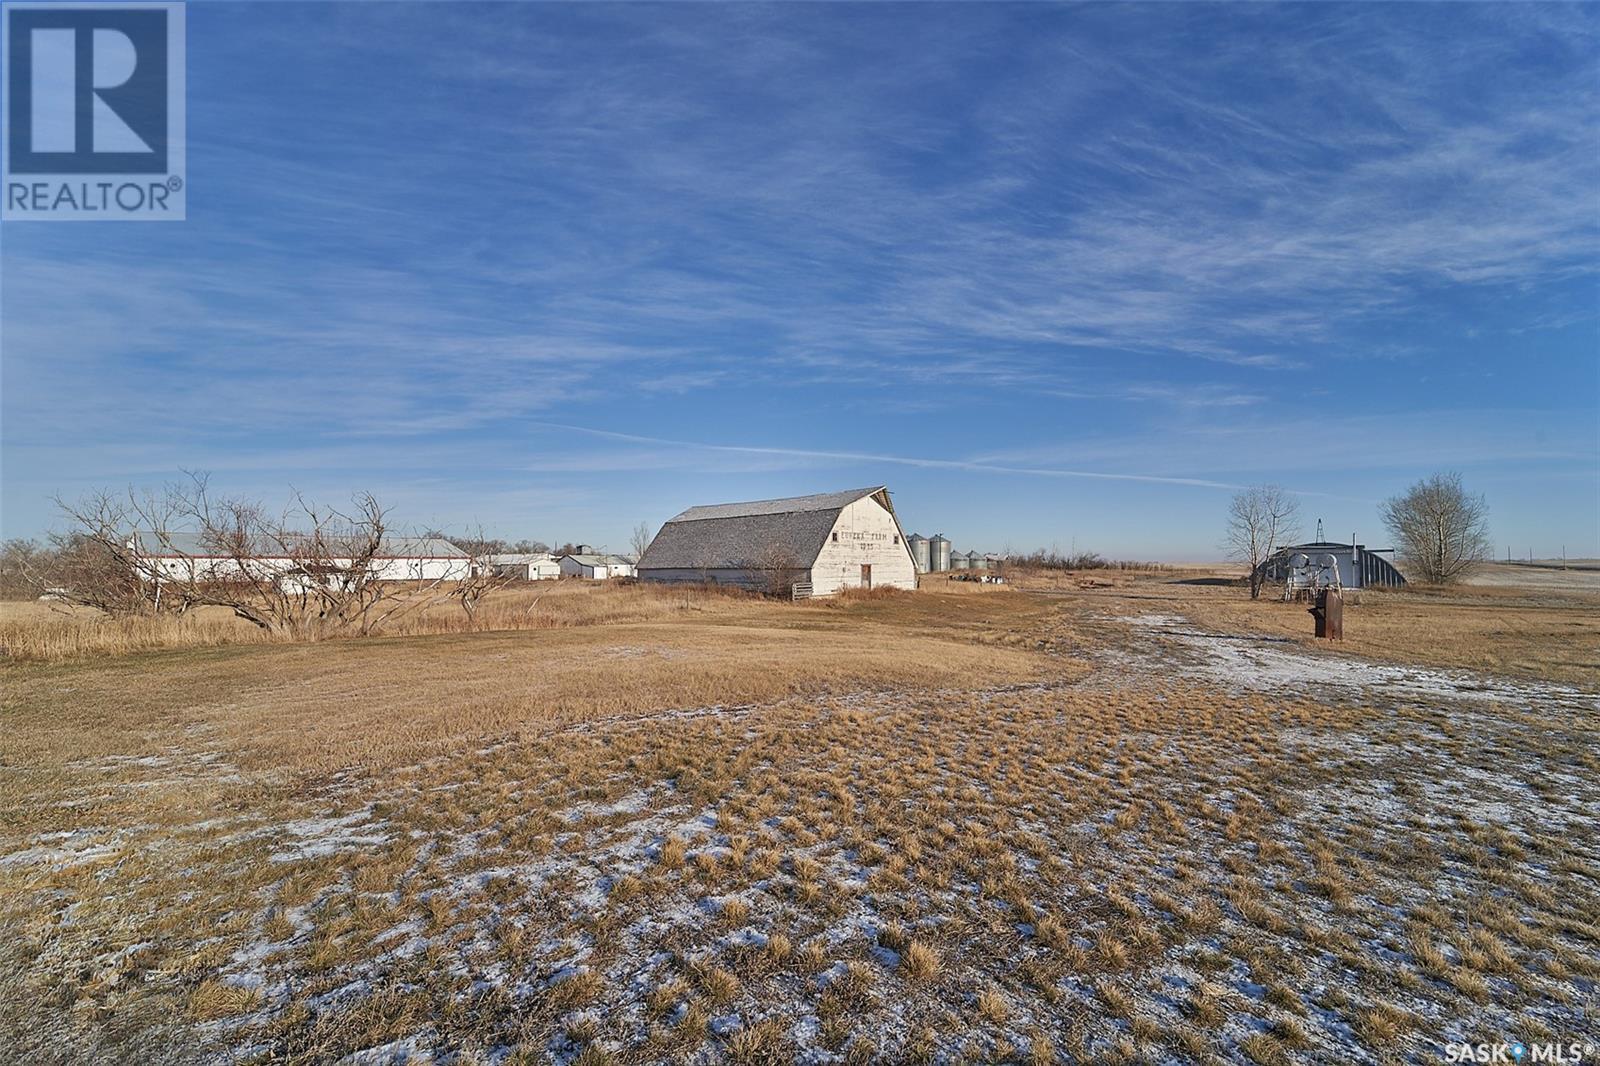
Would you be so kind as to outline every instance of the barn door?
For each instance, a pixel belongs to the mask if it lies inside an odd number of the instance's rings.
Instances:
[[[870,564],[862,564],[861,568],[860,587],[870,589],[872,586],[872,568]]]

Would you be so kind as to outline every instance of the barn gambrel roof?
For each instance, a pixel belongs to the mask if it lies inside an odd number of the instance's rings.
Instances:
[[[893,516],[893,509],[885,485],[798,497],[692,507],[667,521],[638,562],[638,570],[784,569],[809,567],[817,557],[844,507],[873,495]]]

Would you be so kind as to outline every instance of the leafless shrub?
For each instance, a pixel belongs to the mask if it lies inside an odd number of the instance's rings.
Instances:
[[[35,598],[47,590],[36,580],[36,576],[42,573],[48,561],[49,548],[34,540],[22,538],[12,538],[0,545],[0,599],[10,600]]]
[[[806,569],[791,548],[784,544],[774,542],[765,545],[751,558],[741,562],[741,566],[762,576],[759,590],[773,597],[787,597],[796,583],[805,579]]]
[[[471,548],[465,569],[449,586],[445,595],[459,603],[467,617],[468,629],[477,629],[479,625],[478,607],[491,592],[507,587],[514,579],[493,564],[488,546],[492,543],[485,540],[480,529],[477,536],[467,541]],[[459,548],[462,542],[455,542]]]

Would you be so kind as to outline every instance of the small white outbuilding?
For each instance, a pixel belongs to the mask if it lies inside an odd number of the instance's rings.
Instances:
[[[562,573],[559,562],[551,553],[539,553],[500,554],[489,556],[487,561],[497,576],[526,581],[558,579]]]
[[[593,580],[601,580],[634,576],[633,564],[623,557],[607,554],[583,553],[565,555],[559,561],[559,568],[562,576],[575,577]]]

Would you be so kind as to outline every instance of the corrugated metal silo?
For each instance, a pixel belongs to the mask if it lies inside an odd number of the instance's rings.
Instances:
[[[964,570],[969,568],[970,564],[970,558],[969,554],[958,551],[951,554],[951,568],[957,570]]]
[[[951,566],[951,542],[941,534],[936,534],[929,542],[929,552],[930,572],[947,571]]]
[[[989,569],[989,564],[988,557],[975,551],[969,552],[969,566],[973,569]]]
[[[912,534],[905,540],[913,558],[917,573],[925,573],[929,571],[930,560],[929,543],[928,539],[918,534]]]

